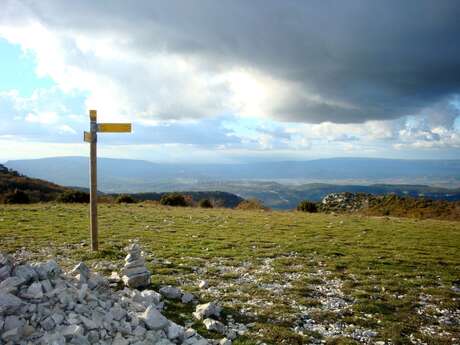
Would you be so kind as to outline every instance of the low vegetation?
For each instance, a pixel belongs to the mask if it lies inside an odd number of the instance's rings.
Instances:
[[[299,211],[311,213],[314,213],[318,211],[318,207],[317,207],[316,203],[306,200],[302,201],[301,201],[297,207],[298,212]]]
[[[234,345],[255,345],[259,340],[268,344],[307,344],[323,341],[327,344],[355,344],[384,342],[394,344],[456,344],[460,338],[460,256],[460,222],[408,219],[385,217],[368,217],[357,214],[326,214],[322,213],[241,211],[221,208],[208,209],[184,207],[165,207],[146,203],[128,204],[101,204],[99,208],[100,238],[100,252],[89,252],[87,205],[46,203],[27,205],[0,205],[0,250],[37,260],[52,256],[63,266],[70,267],[81,259],[91,265],[107,260],[122,268],[124,255],[123,248],[130,239],[138,238],[147,254],[148,267],[153,273],[154,288],[169,283],[198,295],[201,301],[217,300],[224,305],[224,315],[231,315],[235,321],[249,325],[247,332],[235,341]],[[191,307],[168,301],[166,315],[180,323],[192,322],[194,327],[207,336],[218,338],[217,334],[209,332],[191,318]],[[209,282],[209,289],[199,290],[196,284],[203,279]]]
[[[199,207],[204,208],[213,208],[213,205],[209,199],[202,199],[204,200],[200,200],[199,205]]]
[[[116,197],[116,202],[119,203],[135,203],[138,201],[130,195],[126,194],[122,194]]]
[[[252,198],[250,199],[244,200],[237,205],[236,209],[243,210],[268,210],[268,208],[264,206],[262,202],[261,201],[257,199]]]
[[[73,190],[68,190],[70,191],[65,191],[58,196],[57,200],[64,203],[89,203],[90,198],[89,193],[81,191]]]
[[[185,196],[179,193],[166,193],[161,197],[160,202],[161,205],[172,206],[177,206],[184,207],[189,206],[185,197]]]

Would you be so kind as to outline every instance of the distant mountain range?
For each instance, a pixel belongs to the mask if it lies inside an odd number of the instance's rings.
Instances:
[[[179,190],[202,191],[217,190],[236,194],[244,198],[255,197],[261,199],[268,206],[279,208],[292,208],[302,199],[318,200],[328,193],[345,191],[381,194],[393,193],[398,195],[425,196],[436,199],[460,200],[460,186],[460,160],[403,160],[360,158],[342,158],[314,160],[237,164],[162,164],[138,160],[98,158],[98,187],[102,192],[111,193],[125,192],[130,193],[175,191]],[[14,160],[6,162],[6,166],[26,175],[47,180],[62,185],[88,187],[88,159],[84,157],[56,157],[30,160]]]

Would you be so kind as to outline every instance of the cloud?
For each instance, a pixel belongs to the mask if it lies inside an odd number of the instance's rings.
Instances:
[[[331,1],[217,1],[206,0],[198,2],[168,1],[137,1],[135,6],[125,1],[112,1],[109,5],[88,0],[69,2],[57,1],[7,0],[2,6],[3,14],[0,18],[0,35],[37,54],[39,74],[51,76],[63,90],[83,90],[88,92],[87,107],[97,107],[106,116],[128,119],[194,119],[231,113],[246,116],[268,117],[287,122],[322,123],[363,123],[367,121],[395,119],[416,114],[441,102],[449,102],[458,95],[460,88],[460,46],[458,42],[460,7],[456,0],[434,1],[429,0],[368,2],[354,0],[345,2]]]

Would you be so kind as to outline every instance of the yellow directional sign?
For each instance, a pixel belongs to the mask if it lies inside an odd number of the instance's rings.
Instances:
[[[89,144],[92,140],[92,133],[90,132],[86,132],[85,130],[84,135],[84,140],[85,142],[89,142]]]
[[[98,232],[97,209],[97,132],[116,133],[124,133],[131,132],[133,126],[129,123],[97,123],[97,110],[89,110],[90,120],[90,132],[84,132],[84,141],[90,143],[90,224],[91,244],[91,248],[94,252],[98,250]]]
[[[100,123],[98,124],[97,125],[97,132],[114,132],[116,133],[131,132],[133,126],[129,123]]]

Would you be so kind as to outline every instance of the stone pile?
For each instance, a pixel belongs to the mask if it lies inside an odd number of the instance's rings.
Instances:
[[[204,345],[213,343],[197,334],[195,330],[178,325],[162,315],[163,304],[160,294],[152,290],[140,291],[128,288],[115,292],[109,288],[106,279],[91,272],[85,264],[80,263],[68,274],[63,273],[57,263],[52,260],[45,263],[29,264],[16,264],[10,256],[0,254],[0,344],[50,344],[55,345],[68,344],[87,345],[91,344],[136,345],[150,344],[165,345],[181,344],[188,345]],[[216,308],[200,308],[204,315],[216,312]],[[222,339],[221,344],[229,344],[228,339]]]
[[[151,274],[145,266],[145,260],[142,254],[140,246],[136,243],[133,243],[126,248],[128,253],[125,259],[125,264],[122,270],[122,279],[124,283],[127,287],[133,288],[148,287],[151,283]]]

